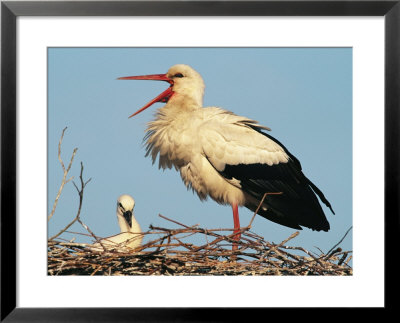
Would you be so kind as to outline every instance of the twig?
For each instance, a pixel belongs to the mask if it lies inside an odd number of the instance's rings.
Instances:
[[[78,189],[78,188],[74,181],[73,183],[78,192],[79,196],[79,205],[76,217],[63,229],[57,234],[51,237],[49,240],[52,240],[56,238],[66,231],[77,221],[83,225],[81,221],[80,220],[80,216],[83,200],[83,194],[85,186],[89,183],[91,179],[87,180],[89,181],[84,182],[82,177],[83,171],[83,163],[81,162],[80,180],[81,182],[81,189]],[[92,234],[92,232],[88,230],[88,232]],[[86,226],[85,230],[88,227]]]
[[[299,231],[297,231],[295,232],[288,237],[288,238],[284,240],[278,245],[276,246],[279,247],[280,247],[287,243],[288,241],[298,236],[299,235]]]
[[[56,208],[58,203],[59,198],[63,189],[65,184],[66,184],[74,178],[72,177],[67,180],[67,178],[66,180],[69,171],[70,171],[73,161],[73,160],[78,149],[79,148],[74,148],[69,164],[66,170],[63,161],[61,157],[61,146],[63,139],[65,131],[66,131],[67,127],[65,127],[62,132],[61,138],[60,138],[58,146],[58,158],[62,167],[63,171],[63,178],[60,187],[53,205],[52,211],[48,217],[48,221],[51,219],[54,214]]]
[[[90,229],[86,224],[84,224],[80,218],[80,215],[83,202],[84,190],[86,186],[91,180],[91,178],[85,182],[83,179],[83,171],[84,169],[82,161],[81,164],[81,169],[79,178],[80,180],[81,188],[79,189],[75,183],[74,181],[73,183],[78,193],[79,197],[79,206],[76,219],[90,234],[101,246],[105,251],[106,249],[105,247],[99,239]]]
[[[174,220],[168,218],[160,214],[159,213],[159,217],[164,218],[164,219],[179,225],[184,227],[186,228],[190,228],[190,227],[183,224]],[[195,226],[197,226],[196,224]]]
[[[250,229],[253,222],[255,218],[255,217],[258,213],[258,212],[262,205],[264,201],[268,194],[269,195],[279,195],[284,193],[282,192],[273,192],[269,193],[264,193],[264,194],[255,212],[254,213],[252,218],[250,222],[246,228],[248,228]]]
[[[335,249],[344,239],[352,228],[352,225],[346,232],[345,234],[338,243],[333,246],[327,253],[328,256],[334,248]]]

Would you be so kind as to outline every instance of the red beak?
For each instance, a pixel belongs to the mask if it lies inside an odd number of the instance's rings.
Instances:
[[[117,79],[120,80],[150,80],[165,81],[169,83],[170,83],[170,87],[149,102],[143,107],[128,117],[130,118],[136,115],[149,107],[153,104],[157,102],[168,102],[168,101],[173,94],[172,87],[174,83],[172,79],[168,78],[166,74],[156,74],[152,75],[134,76],[125,77],[121,77]]]

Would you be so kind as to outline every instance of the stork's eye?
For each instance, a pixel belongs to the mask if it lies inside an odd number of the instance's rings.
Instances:
[[[122,204],[120,203],[118,203],[118,206],[122,208],[123,208]]]
[[[180,78],[184,77],[182,73],[177,73],[173,76],[176,77]]]

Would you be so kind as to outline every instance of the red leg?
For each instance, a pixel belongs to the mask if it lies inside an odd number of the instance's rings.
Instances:
[[[240,222],[239,218],[238,205],[236,204],[232,204],[233,215],[234,225],[234,232],[235,234],[234,239],[238,241],[239,241],[241,237],[240,230]],[[238,247],[236,243],[234,243],[232,247],[232,250],[237,250]]]

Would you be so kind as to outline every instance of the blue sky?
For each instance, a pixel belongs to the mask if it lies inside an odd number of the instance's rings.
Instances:
[[[127,117],[164,90],[168,85],[163,82],[141,81],[117,81],[119,76],[165,73],[171,65],[182,63],[190,65],[201,74],[206,84],[204,106],[217,106],[256,120],[273,130],[268,133],[280,141],[301,161],[304,173],[322,190],[332,205],[336,216],[323,206],[332,229],[328,232],[317,232],[304,228],[298,237],[289,243],[318,253],[317,247],[326,252],[341,239],[352,224],[352,48],[48,48],[48,214],[51,209],[62,179],[62,172],[57,156],[58,143],[63,128],[68,127],[62,145],[62,157],[67,165],[74,147],[79,148],[70,174],[79,183],[80,161],[84,163],[84,179],[92,178],[85,191],[81,218],[96,235],[103,237],[118,233],[119,228],[115,214],[117,196],[124,194],[131,194],[136,202],[135,215],[143,230],[147,230],[150,224],[171,228],[176,226],[160,218],[158,213],[187,225],[197,224],[208,229],[233,227],[231,206],[221,206],[211,200],[204,202],[186,188],[175,170],[161,170],[146,157],[142,141],[147,122],[152,120],[154,111],[163,104],[158,103],[131,119]],[[78,206],[78,195],[72,183],[68,183],[64,188],[55,213],[48,226],[49,235],[55,234],[75,217]],[[272,242],[279,243],[295,231],[257,216],[252,231]],[[239,211],[242,225],[247,225],[252,217],[252,211],[242,207]],[[352,237],[351,232],[341,244],[344,250],[352,250]],[[86,233],[78,223],[69,230]],[[87,238],[75,235],[78,242],[89,242]]]

